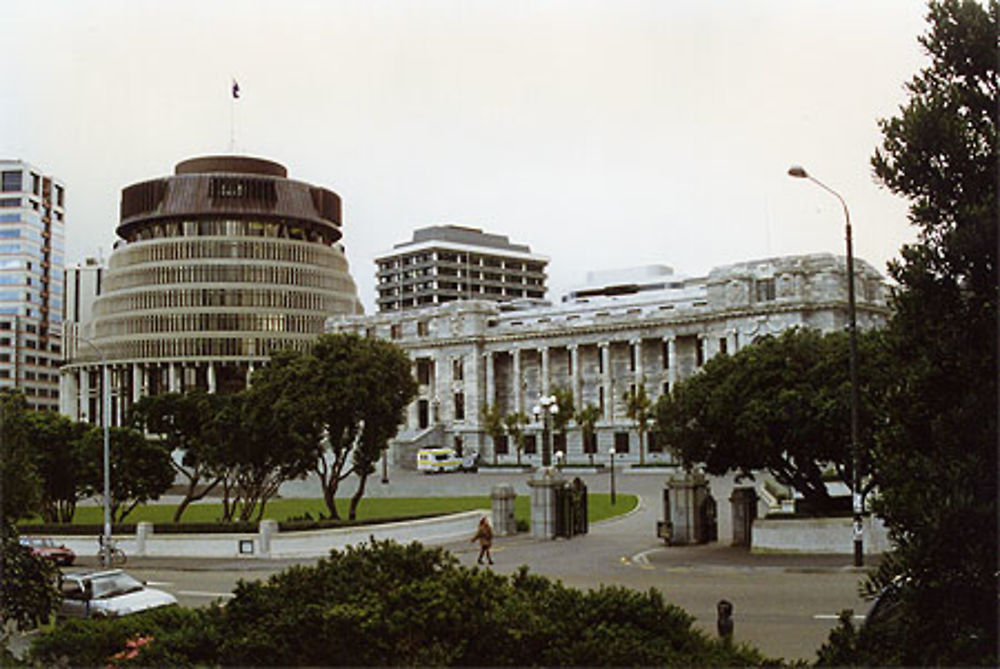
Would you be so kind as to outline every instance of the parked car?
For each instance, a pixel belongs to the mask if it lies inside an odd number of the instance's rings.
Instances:
[[[177,604],[177,599],[169,593],[150,587],[121,570],[102,570],[78,573],[64,574],[60,584],[63,599],[58,615],[61,618],[117,617],[152,609]]]
[[[417,454],[417,469],[426,473],[456,471],[462,466],[462,460],[458,456],[454,449],[445,447],[430,448],[420,449]]]
[[[69,566],[73,564],[75,560],[75,553],[69,548],[64,545],[56,543],[53,539],[44,537],[20,537],[20,544],[27,547],[36,555],[50,560],[56,564],[62,566]]]

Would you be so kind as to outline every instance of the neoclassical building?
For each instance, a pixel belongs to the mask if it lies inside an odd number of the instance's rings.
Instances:
[[[325,319],[334,314],[361,314],[362,310],[341,244],[341,198],[331,190],[287,178],[286,168],[276,162],[241,156],[208,156],[182,161],[171,175],[131,185],[122,190],[118,242],[109,260],[89,324],[68,324],[65,340],[66,358],[60,377],[60,410],[75,419],[101,422],[101,359],[110,364],[111,424],[119,424],[127,406],[148,394],[199,389],[211,392],[233,392],[245,387],[249,374],[277,351],[289,347],[303,350],[323,331]]]
[[[703,277],[676,277],[668,266],[652,266],[610,275],[591,275],[591,284],[567,295],[560,304],[460,301],[428,308],[367,316],[345,315],[330,318],[326,330],[393,339],[412,356],[420,393],[409,409],[407,424],[395,442],[392,456],[399,465],[412,467],[416,449],[436,443],[479,452],[487,461],[493,458],[493,444],[481,427],[480,411],[486,405],[497,405],[504,414],[522,412],[530,416],[540,397],[557,387],[572,389],[577,408],[591,403],[600,409],[597,450],[603,463],[611,446],[628,461],[638,460],[638,440],[633,422],[626,417],[624,393],[642,383],[654,401],[677,381],[694,374],[707,359],[721,353],[734,353],[761,335],[777,333],[796,326],[828,331],[846,329],[849,320],[845,260],[829,253],[764,259],[718,267]],[[858,329],[879,327],[888,317],[883,278],[870,264],[855,260]],[[571,425],[564,442],[556,439],[553,450],[563,450],[569,463],[586,460],[580,431]],[[530,423],[525,453],[540,452],[541,423]],[[514,449],[501,443],[497,454],[500,461],[514,460]],[[655,443],[648,446],[651,460],[669,458]]]

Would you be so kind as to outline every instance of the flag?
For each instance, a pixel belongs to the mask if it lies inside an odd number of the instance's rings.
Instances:
[[[233,78],[232,89],[232,97],[237,100],[240,96],[240,90],[238,82]]]

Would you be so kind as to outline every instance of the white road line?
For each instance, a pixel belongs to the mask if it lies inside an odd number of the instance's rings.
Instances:
[[[168,586],[172,585],[172,582],[145,581],[144,583],[149,586],[159,587]]]
[[[839,615],[835,614],[814,614],[812,618],[819,620],[839,620]],[[853,617],[855,619],[861,620],[865,619],[865,615],[859,614],[854,614]]]
[[[224,598],[231,598],[235,595],[231,593],[217,593],[201,591],[193,591],[181,590],[176,592],[177,595],[197,597]]]

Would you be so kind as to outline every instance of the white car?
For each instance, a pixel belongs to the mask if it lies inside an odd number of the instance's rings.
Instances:
[[[102,570],[88,572],[63,574],[60,585],[63,599],[58,616],[62,618],[116,617],[166,606],[177,604],[177,599],[169,593],[150,587],[121,570]]]

